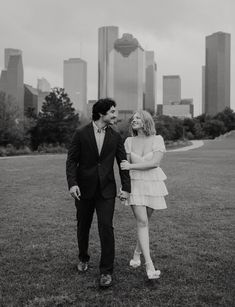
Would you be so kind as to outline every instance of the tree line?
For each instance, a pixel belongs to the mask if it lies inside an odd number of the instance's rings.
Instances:
[[[85,122],[75,110],[71,101],[64,89],[60,88],[53,88],[51,92],[46,96],[40,112],[37,116],[32,109],[26,110],[24,119],[19,120],[19,111],[13,98],[5,95],[5,92],[0,92],[0,147],[7,147],[11,146],[17,149],[26,147],[33,151],[37,151],[44,146],[58,147],[68,148],[75,130]],[[171,117],[163,115],[159,116],[152,113],[155,122],[157,134],[161,134],[166,141],[173,141],[183,139],[212,139],[220,135],[235,129],[235,112],[229,108],[213,116],[205,114],[192,118],[181,119],[176,117]],[[124,138],[129,135],[129,121],[119,121],[117,126],[123,137]]]

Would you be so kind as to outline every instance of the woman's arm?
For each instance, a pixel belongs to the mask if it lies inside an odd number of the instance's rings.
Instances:
[[[130,164],[131,159],[130,158],[130,154],[126,154],[127,156],[127,160]]]
[[[164,154],[164,153],[160,151],[156,151],[153,153],[153,157],[151,160],[143,162],[137,163],[130,163],[129,160],[127,161],[123,161],[121,164],[121,169],[126,170],[145,170],[157,168],[159,166]],[[129,155],[128,154],[127,158],[127,160]]]

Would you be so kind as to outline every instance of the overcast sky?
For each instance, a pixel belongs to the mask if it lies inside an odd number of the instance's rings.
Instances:
[[[130,33],[137,38],[142,47],[147,50],[154,50],[157,67],[157,103],[162,103],[162,75],[176,74],[181,76],[182,98],[194,98],[196,116],[201,110],[201,67],[205,62],[205,36],[220,31],[231,33],[231,107],[235,110],[235,90],[233,85],[235,81],[235,71],[233,54],[235,49],[235,0],[229,0],[104,0],[0,0],[0,69],[4,68],[4,48],[15,48],[23,50],[24,77],[25,83],[36,86],[38,78],[44,77],[50,82],[51,86],[63,86],[63,60],[69,58],[80,57],[88,62],[88,99],[97,99],[98,27],[114,25],[119,27],[119,35]]]

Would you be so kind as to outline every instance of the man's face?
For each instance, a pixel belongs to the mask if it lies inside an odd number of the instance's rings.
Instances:
[[[106,115],[102,115],[101,113],[101,118],[106,125],[113,125],[116,121],[117,116],[116,112],[116,108],[113,106],[107,111]]]

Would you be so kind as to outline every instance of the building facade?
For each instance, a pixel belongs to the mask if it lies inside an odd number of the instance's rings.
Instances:
[[[114,47],[114,43],[118,38],[118,31],[119,33],[118,27],[114,26],[106,26],[98,29],[98,98],[102,98],[109,97],[110,95],[108,87],[109,74],[110,58],[110,53],[113,49]]]
[[[144,105],[144,109],[149,111],[155,113],[156,109],[156,72],[157,68],[154,57],[154,51],[145,51],[145,78],[145,90]]]
[[[205,66],[206,65],[202,66],[202,114],[206,113],[205,112]]]
[[[37,83],[37,89],[43,92],[50,92],[51,90],[51,86],[49,82],[44,78],[38,78]]]
[[[173,103],[180,103],[181,99],[181,79],[179,75],[166,75],[164,76],[163,77],[163,105],[170,105]]]
[[[5,69],[7,70],[10,57],[11,56],[15,55],[19,55],[22,56],[22,51],[18,49],[9,48],[5,48],[4,53],[4,61]]]
[[[123,34],[122,38],[116,40],[114,44],[114,49],[110,52],[109,78],[108,82],[109,94],[117,103],[117,109],[119,112],[119,117],[122,118],[130,117],[134,110],[143,109],[145,92],[145,53],[143,49],[140,45],[137,39],[130,34]]]
[[[73,103],[73,107],[78,111],[82,112],[85,116],[87,112],[87,62],[79,58],[72,58],[68,60],[64,60],[64,69],[63,74],[64,88],[70,99]]]
[[[205,80],[205,112],[210,115],[214,115],[222,110],[226,107],[230,107],[230,51],[231,47],[230,45],[231,35],[227,33],[221,32],[217,32],[213,34],[206,37],[206,57]]]
[[[4,61],[5,65],[5,69],[1,72],[0,83],[0,91],[5,92],[6,96],[10,98],[16,105],[18,109],[19,119],[23,119],[24,115],[24,75],[22,57],[22,51],[17,49],[13,49],[7,48],[5,51],[5,57]]]
[[[37,115],[38,113],[38,90],[29,85],[25,84],[24,87],[24,114],[27,115]]]

